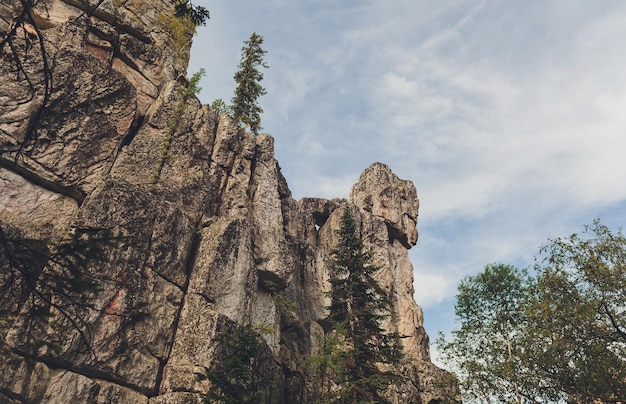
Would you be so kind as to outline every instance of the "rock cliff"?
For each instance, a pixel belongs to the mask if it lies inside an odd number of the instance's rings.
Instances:
[[[361,236],[374,255],[378,281],[393,299],[393,314],[386,327],[401,334],[406,358],[397,370],[407,381],[390,389],[390,399],[396,403],[441,403],[456,395],[455,386],[448,386],[449,375],[431,364],[421,310],[413,300],[413,271],[407,252],[417,241],[418,198],[413,184],[395,176],[387,166],[377,163],[363,171],[348,200],[293,199],[274,155],[274,139],[268,135],[252,136],[187,95],[184,74],[193,32],[176,21],[170,0],[38,0],[33,9],[24,10],[24,2],[11,0],[0,5],[1,58],[0,73],[0,159],[1,300],[0,402],[104,403],[199,403],[210,386],[208,376],[223,348],[224,335],[231,335],[237,324],[252,324],[264,330],[260,369],[273,384],[264,397],[270,403],[313,402],[317,394],[303,364],[306,357],[315,351],[326,313],[329,266],[343,207],[350,206],[356,214]],[[81,261],[97,286],[75,305],[69,289],[50,282],[50,275],[67,272],[69,285]],[[70,242],[85,248],[84,260],[63,258],[62,252]],[[80,243],[106,230],[102,246]]]

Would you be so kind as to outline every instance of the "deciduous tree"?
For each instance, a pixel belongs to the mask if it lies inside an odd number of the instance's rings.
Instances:
[[[561,398],[576,402],[590,402],[598,398],[603,402],[626,402],[626,239],[619,230],[616,234],[597,220],[591,225],[585,226],[583,233],[552,240],[541,248],[541,258],[536,267],[537,275],[536,287],[527,306],[528,328],[525,334],[525,366],[534,377],[531,383],[538,386],[546,393],[546,399],[554,401]]]
[[[438,346],[444,360],[458,376],[467,401],[565,402],[580,403],[599,402],[610,403],[626,401],[626,240],[620,231],[614,233],[596,220],[592,225],[585,226],[583,233],[551,240],[539,250],[541,254],[534,269],[535,277],[529,277],[526,272],[507,265],[488,265],[481,274],[467,278],[460,283],[455,309],[460,328],[453,331],[450,343],[440,336]]]
[[[457,375],[466,399],[503,402],[521,402],[520,381],[520,349],[517,340],[525,325],[523,319],[524,306],[528,289],[528,278],[525,272],[509,265],[493,264],[485,266],[484,271],[475,276],[468,276],[460,282],[455,307],[456,319],[462,326],[452,332],[453,340],[447,343],[440,334],[437,344],[443,360]]]

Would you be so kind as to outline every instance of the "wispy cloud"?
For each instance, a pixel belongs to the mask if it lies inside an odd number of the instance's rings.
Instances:
[[[271,67],[265,74],[269,94],[260,101],[265,110],[263,127],[276,137],[276,153],[295,196],[345,197],[360,171],[376,160],[388,163],[400,177],[415,181],[421,201],[418,244],[411,253],[416,279],[416,299],[429,311],[448,310],[459,278],[478,271],[488,262],[501,261],[528,266],[539,245],[548,238],[571,233],[600,214],[613,226],[626,219],[626,160],[623,156],[626,143],[626,2],[567,0],[519,2],[390,0],[386,2],[309,0],[299,2],[271,1],[258,4],[234,0],[212,5],[210,26],[195,39],[193,63],[207,68],[208,76],[203,86],[210,98],[229,98],[242,40],[255,30],[265,37]]]

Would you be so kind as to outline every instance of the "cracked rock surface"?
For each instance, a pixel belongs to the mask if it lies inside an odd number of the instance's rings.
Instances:
[[[316,350],[326,312],[329,270],[343,208],[349,207],[355,212],[360,234],[379,269],[376,278],[393,299],[392,315],[385,328],[401,333],[406,358],[397,370],[406,380],[391,387],[389,397],[393,403],[435,403],[450,396],[444,385],[449,375],[431,363],[422,312],[413,299],[413,268],[407,252],[417,241],[418,197],[413,183],[398,178],[387,165],[376,163],[366,169],[352,189],[350,200],[310,198],[294,201],[274,155],[274,139],[268,134],[253,136],[193,99],[184,99],[186,59],[193,35],[182,49],[165,26],[159,25],[160,18],[174,13],[170,0],[145,1],[43,0],[37,3],[30,21],[20,26],[12,48],[3,47],[0,59],[0,225],[7,238],[46,241],[38,255],[47,256],[79,229],[108,230],[116,236],[115,243],[104,249],[105,258],[88,264],[99,281],[94,299],[67,315],[51,301],[50,315],[32,322],[37,297],[29,293],[28,283],[15,282],[0,301],[1,327],[4,349],[0,355],[0,403],[199,403],[210,386],[208,376],[223,353],[223,335],[231,335],[237,324],[253,324],[264,331],[259,370],[273,384],[263,397],[266,403],[311,403],[317,397],[303,360]],[[0,36],[6,36],[20,11],[20,1],[11,0],[0,5]],[[11,262],[4,249],[0,251],[3,285]],[[38,279],[56,267],[41,265]],[[17,75],[14,55],[18,54],[22,71]]]

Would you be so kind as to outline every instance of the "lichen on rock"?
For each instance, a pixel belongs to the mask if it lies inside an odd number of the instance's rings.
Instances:
[[[34,306],[28,301],[42,286],[28,279],[9,285],[15,264],[7,249],[0,249],[1,286],[13,291],[0,303],[0,312],[7,315],[0,329],[4,348],[0,356],[0,402],[82,402],[199,403],[210,386],[209,374],[219,367],[224,337],[241,325],[254,325],[264,339],[259,370],[273,384],[264,391],[263,403],[313,402],[317,395],[305,359],[319,348],[319,338],[326,324],[330,267],[341,211],[349,205],[355,213],[361,237],[373,254],[379,283],[393,298],[392,316],[384,327],[401,335],[406,358],[398,370],[406,380],[391,387],[389,397],[392,402],[428,403],[455,399],[455,386],[442,387],[448,374],[432,365],[421,310],[413,298],[413,269],[407,252],[417,241],[418,198],[413,183],[398,178],[388,166],[377,163],[366,169],[352,189],[349,200],[310,198],[294,201],[274,155],[274,139],[269,135],[253,136],[194,100],[185,100],[185,109],[176,110],[187,83],[180,75],[186,67],[176,41],[166,29],[152,29],[159,16],[173,14],[170,0],[148,1],[46,0],[33,9],[47,54],[38,54],[29,48],[34,37],[16,37],[14,49],[2,48],[0,99],[0,224],[4,237],[41,242],[48,255],[75,229],[106,229],[119,236],[115,245],[105,250],[105,259],[87,265],[101,279],[96,297],[70,317],[57,307],[31,324]],[[6,35],[18,11],[18,3],[0,6],[0,31]],[[24,73],[15,81],[13,52],[27,52],[29,57],[22,60]],[[56,60],[49,72],[42,69],[44,56]],[[169,141],[166,156],[159,150],[165,138]],[[54,271],[50,265],[37,271]],[[181,124],[170,128],[174,118]]]

